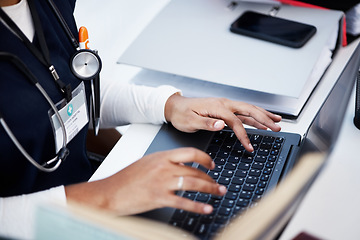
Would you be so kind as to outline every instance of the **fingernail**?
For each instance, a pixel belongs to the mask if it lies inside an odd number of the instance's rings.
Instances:
[[[221,185],[222,186],[218,186],[220,187],[218,188],[220,193],[225,194],[227,191],[226,187]]]
[[[208,205],[205,205],[203,209],[204,213],[210,214],[213,210],[212,206]]]
[[[222,129],[223,125],[223,121],[219,121],[221,120],[217,121],[216,121],[214,125],[214,128],[217,129]]]
[[[214,169],[215,168],[215,164],[212,160],[211,165],[211,169]]]
[[[253,146],[252,147],[251,143],[249,143],[249,146],[251,150],[251,152],[254,151]]]

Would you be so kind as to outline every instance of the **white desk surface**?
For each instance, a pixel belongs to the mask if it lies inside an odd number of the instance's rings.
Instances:
[[[353,124],[355,97],[352,95],[337,144],[333,150],[328,163],[323,171],[306,195],[296,213],[282,235],[280,239],[291,239],[303,230],[324,239],[358,239],[360,235],[360,229],[357,225],[360,221],[360,193],[357,189],[360,185],[360,157],[358,153],[360,138],[360,131]],[[154,16],[169,0],[115,0],[109,1],[87,0],[78,0],[75,15],[79,26],[84,25],[88,28],[91,47],[99,49],[104,65],[101,79],[113,79],[117,81],[129,82],[140,69],[139,68],[115,64],[120,55]],[[160,126],[145,124],[135,124],[121,129],[124,135],[91,179],[92,180],[100,179],[111,175],[120,170],[142,157],[148,146],[159,130]],[[349,56],[356,45],[352,44],[339,52],[327,73],[318,86],[299,118],[295,121],[286,120],[280,123],[283,130],[303,134],[323,101],[327,95]],[[140,134],[142,141],[138,142]]]

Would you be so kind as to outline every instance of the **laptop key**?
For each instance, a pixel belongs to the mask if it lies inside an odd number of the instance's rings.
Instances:
[[[244,178],[236,177],[235,176],[232,180],[233,185],[234,184],[241,185],[244,183]]]
[[[226,159],[224,158],[218,158],[218,157],[214,159],[215,164],[218,165],[224,165],[226,163]]]
[[[260,178],[261,181],[268,181],[270,177],[269,175],[262,175]]]
[[[235,176],[237,177],[241,177],[242,178],[246,177],[248,172],[245,170],[238,170],[235,172]]]
[[[255,194],[252,199],[253,203],[255,200],[255,202],[260,200],[262,197],[262,195],[259,195]]]
[[[233,200],[237,199],[238,195],[237,193],[231,192],[227,192],[225,195],[225,199],[229,199]]]
[[[228,189],[228,191],[233,192],[240,192],[241,188],[241,185],[233,184],[231,184]]]
[[[257,195],[263,195],[264,191],[264,188],[257,188],[255,192],[253,192]]]
[[[229,159],[228,157],[228,162],[231,163],[235,163],[235,164],[239,163],[241,158],[238,156],[234,156],[230,155]]]
[[[238,169],[243,170],[249,170],[250,168],[250,164],[241,162],[238,167]]]
[[[267,157],[263,155],[264,156],[258,155],[254,158],[255,163],[256,162],[263,163],[265,163],[267,159]]]
[[[225,158],[229,157],[230,153],[228,152],[220,152],[222,151],[218,152],[217,157],[224,158]]]
[[[183,223],[182,221],[173,221],[173,220],[169,222],[169,224],[175,227],[181,227]]]
[[[223,170],[223,166],[219,165],[216,165],[214,169],[211,171],[220,172]]]
[[[183,195],[183,197],[187,198],[191,200],[194,200],[196,196],[196,194],[192,193],[185,192]]]
[[[188,212],[184,210],[180,209],[179,209],[175,210],[175,211],[172,217],[172,220],[181,220],[185,219],[186,216]]]
[[[224,199],[224,200],[221,205],[223,207],[227,208],[231,208],[235,205],[235,201],[230,199]]]
[[[209,198],[209,194],[201,193],[199,193],[196,198],[197,201],[203,202],[207,202]]]
[[[263,138],[263,142],[268,143],[273,143],[275,141],[275,137],[269,136],[264,136]]]
[[[255,162],[252,164],[252,168],[254,169],[261,170],[264,168],[264,164],[263,163]]]
[[[281,148],[282,144],[278,143],[276,143],[273,145],[273,149],[278,149],[279,150]]]
[[[246,183],[245,185],[244,183],[243,190],[246,191],[254,191],[256,186],[257,185],[253,184]]]
[[[228,219],[228,217],[223,215],[217,215],[215,219],[215,223],[222,224],[223,224],[227,223]]]
[[[263,143],[261,143],[260,146],[261,149],[271,149],[273,145],[271,144],[273,143],[265,142]]]
[[[263,188],[265,188],[267,184],[267,182],[265,181],[260,181],[258,185],[258,187]]]
[[[206,235],[209,229],[209,224],[206,224],[203,223],[199,224],[196,228],[196,229],[194,233],[197,236],[202,236]]]
[[[274,155],[270,155],[268,158],[268,161],[273,162],[275,162],[277,158],[278,157]]]
[[[226,177],[220,177],[218,181],[218,183],[224,185],[228,185],[230,182],[230,178]]]
[[[273,168],[274,166],[274,162],[267,162],[265,165],[266,168]]]
[[[272,171],[272,169],[271,168],[267,168],[263,170],[263,174],[268,175],[270,175]]]
[[[258,134],[254,134],[250,139],[251,143],[260,143],[262,139],[262,136]]]
[[[240,160],[240,162],[246,164],[247,163],[248,164],[253,162],[253,158],[251,157],[242,157]]]
[[[214,153],[218,152],[220,148],[219,145],[215,144],[212,144],[211,146],[210,144],[206,151],[209,152],[214,152]]]
[[[233,170],[235,170],[237,168],[237,164],[231,163],[226,163],[224,167],[224,169]]]
[[[242,198],[238,199],[238,200],[236,204],[237,206],[242,207],[247,207],[249,204],[251,202],[247,199]]]
[[[257,177],[249,176],[247,177],[245,182],[251,184],[257,184],[257,183],[259,180],[259,178]]]
[[[229,216],[232,210],[231,208],[225,207],[220,207],[219,211],[218,212],[219,215],[225,216]]]
[[[257,154],[261,156],[266,156],[270,154],[270,150],[268,149],[259,149]],[[271,154],[274,155],[276,154]]]
[[[203,223],[208,224],[213,222],[215,218],[215,216],[211,215],[203,215],[200,220],[200,223]]]
[[[234,174],[234,171],[230,170],[224,170],[221,174],[222,177],[227,177],[231,178]]]
[[[219,172],[211,171],[209,171],[208,175],[215,180],[219,178],[220,174]]]
[[[261,175],[261,171],[257,169],[251,169],[249,173],[249,176],[259,177]]]
[[[241,191],[240,193],[240,197],[246,199],[251,199],[252,195],[252,192],[246,191]]]
[[[217,199],[211,198],[210,199],[208,202],[208,204],[212,205],[214,209],[215,208],[218,208],[220,206],[221,202],[222,201]]]
[[[190,218],[186,219],[186,220],[183,225],[183,228],[191,232],[193,231],[197,223],[196,219],[194,218]]]

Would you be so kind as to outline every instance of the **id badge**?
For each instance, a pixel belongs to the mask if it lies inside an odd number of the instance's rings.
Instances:
[[[85,89],[84,83],[82,82],[77,88],[73,90],[72,95],[72,99],[67,105],[64,99],[57,103],[56,106],[59,111],[60,116],[65,125],[67,140],[68,144],[88,122],[89,120],[87,108]],[[63,135],[61,126],[57,117],[51,108],[48,113],[52,124],[55,140],[55,149],[57,153],[61,149],[63,141]]]

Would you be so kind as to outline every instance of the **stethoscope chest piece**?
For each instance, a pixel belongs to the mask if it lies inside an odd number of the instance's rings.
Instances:
[[[85,80],[90,80],[97,76],[99,73],[101,69],[102,65],[100,58],[94,51],[86,49],[83,49],[76,52],[71,59],[70,63],[71,69],[74,75],[80,79]]]

